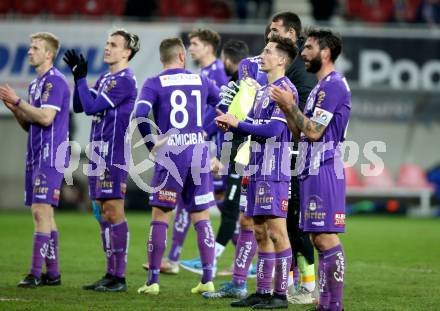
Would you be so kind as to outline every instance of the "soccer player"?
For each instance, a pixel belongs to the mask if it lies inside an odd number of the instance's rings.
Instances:
[[[200,69],[200,74],[214,81],[218,88],[226,84],[229,80],[226,74],[223,62],[217,58],[216,54],[221,41],[220,35],[211,29],[203,28],[192,30],[188,35],[190,43],[188,50],[192,59]],[[168,273],[171,271],[178,272],[178,264],[181,250],[190,225],[188,210],[186,212],[184,204],[178,204],[173,227],[172,244],[169,253],[168,260],[162,264],[161,270]],[[220,153],[219,149],[223,141],[223,133],[218,132],[214,122],[212,122],[217,115],[215,109],[209,106],[203,123],[209,139],[213,138],[217,145],[217,150],[215,150],[213,155],[219,157]],[[226,176],[218,176],[214,174],[214,187],[217,204],[221,210],[226,188]],[[195,273],[202,274],[202,265],[200,257],[195,259],[187,260],[181,262],[182,267]],[[224,249],[224,245],[216,242],[216,257],[220,256]],[[208,129],[210,123],[214,125]]]
[[[53,66],[53,62],[59,50],[60,44],[58,38],[51,33],[41,32],[30,35],[31,41],[28,56],[30,65],[35,68],[38,77],[32,81],[28,89],[28,100],[21,99],[12,88],[7,85],[0,86],[0,98],[13,113],[15,118],[28,134],[25,180],[25,205],[31,207],[34,223],[34,230],[32,264],[30,272],[17,286],[26,288],[34,288],[40,285],[61,285],[61,277],[58,264],[58,233],[54,215],[54,209],[59,203],[60,189],[63,177],[64,168],[69,160],[68,151],[57,153],[59,146],[68,140],[70,91],[65,77]],[[42,274],[42,263],[46,263],[46,273]]]
[[[290,129],[295,137],[301,141],[300,148],[300,156],[304,164],[304,168],[299,176],[301,213],[300,217],[302,229],[306,232],[310,232],[314,246],[318,249],[319,261],[318,269],[320,290],[319,304],[317,310],[325,310],[338,311],[343,310],[342,297],[345,269],[345,256],[338,234],[345,231],[345,184],[342,159],[340,153],[340,148],[345,136],[351,109],[351,93],[345,78],[335,70],[334,64],[342,49],[342,43],[341,38],[330,30],[320,29],[311,29],[307,34],[307,38],[301,55],[305,62],[306,70],[316,74],[318,83],[310,94],[304,112],[300,111],[291,92],[275,86],[271,91],[271,97],[276,101],[286,116]]]
[[[128,64],[138,51],[140,46],[138,36],[123,29],[117,29],[110,34],[105,45],[104,62],[109,65],[109,72],[102,74],[93,87],[89,89],[87,83],[87,63],[81,54],[79,58],[74,50],[70,50],[66,52],[64,59],[71,69],[75,80],[74,109],[75,113],[84,113],[93,117],[90,139],[90,149],[89,192],[91,200],[96,200],[102,210],[100,223],[102,244],[107,260],[107,266],[105,276],[92,284],[84,286],[84,290],[118,292],[127,290],[125,278],[129,236],[128,227],[124,211],[124,199],[126,191],[128,164],[124,155],[125,143],[124,136],[130,120],[137,94],[136,79]]]
[[[229,166],[226,182],[226,191],[224,197],[223,204],[221,204],[221,219],[216,238],[216,261],[220,257],[229,240],[232,240],[235,247],[238,236],[237,224],[239,213],[239,205],[241,181],[241,173],[245,167],[239,163],[234,161],[239,147],[245,140],[247,136],[239,135],[237,132],[228,143],[231,149],[226,150],[220,157],[221,161],[226,161],[225,164]],[[239,83],[239,73],[238,71],[240,62],[248,56],[249,52],[247,44],[240,40],[231,39],[224,44],[221,51],[221,59],[224,64],[225,71],[233,82]],[[231,269],[219,272],[219,276],[232,274]],[[228,101],[224,97],[222,101]],[[216,126],[215,122],[213,125]]]
[[[214,81],[219,88],[223,85],[227,84],[228,80],[229,80],[226,74],[223,62],[217,58],[216,54],[221,42],[220,34],[210,29],[203,28],[201,29],[196,29],[189,33],[188,35],[190,42],[188,50],[192,59],[200,69],[200,74]]]
[[[209,156],[208,145],[204,138],[203,121],[207,104],[215,107],[219,101],[218,90],[213,81],[201,75],[194,74],[185,69],[185,49],[182,42],[179,38],[170,38],[162,41],[160,45],[160,57],[164,70],[160,74],[145,81],[137,102],[136,113],[138,127],[144,138],[150,135],[151,130],[148,124],[142,123],[139,118],[146,118],[151,110],[160,133],[166,133],[164,138],[155,144],[147,143],[147,147],[156,154],[155,170],[152,181],[152,188],[159,188],[157,192],[151,194],[150,203],[153,207],[147,251],[148,255],[149,270],[147,282],[137,290],[141,294],[157,295],[159,291],[159,273],[161,262],[166,246],[166,237],[169,218],[180,197],[180,201],[186,206],[197,234],[199,252],[203,268],[203,274],[200,283],[190,291],[195,294],[214,291],[213,276],[214,248],[215,244],[214,237],[209,217],[209,208],[215,205],[212,178],[208,162]]]
[[[313,303],[314,299],[312,294],[315,288],[314,250],[308,233],[304,233],[299,227],[299,212],[300,208],[299,195],[299,186],[296,174],[293,174],[291,178],[289,205],[287,220],[287,228],[295,260],[292,260],[297,267],[300,273],[300,283],[297,289],[293,281],[293,271],[290,271],[288,296],[289,302],[296,304],[309,304]],[[271,20],[269,36],[276,35],[291,39],[297,46],[300,51],[302,51],[305,39],[302,35],[302,28],[301,21],[297,14],[288,11],[278,13],[273,16]],[[304,61],[301,57],[297,57],[293,63],[286,69],[286,77],[294,84],[298,91],[299,97],[298,106],[302,112],[305,106],[306,101],[311,91],[317,82],[314,74],[306,71]],[[298,150],[298,145],[295,143],[292,148],[291,167],[293,170],[296,166]]]
[[[224,114],[216,118],[221,128],[232,128],[237,131],[251,135],[251,155],[248,169],[252,171],[247,189],[245,216],[253,217],[254,225],[254,232],[258,247],[257,276],[257,289],[256,293],[230,304],[234,307],[251,307],[255,309],[284,308],[288,307],[286,294],[289,270],[291,265],[292,255],[286,224],[289,185],[290,181],[290,165],[284,164],[290,156],[289,146],[291,138],[285,117],[273,99],[269,98],[269,92],[272,87],[281,86],[288,89],[298,98],[296,88],[285,76],[285,70],[293,61],[297,55],[297,49],[291,40],[277,36],[271,36],[261,55],[261,70],[267,72],[268,84],[257,91],[254,105],[249,114],[246,122],[240,121],[230,114]],[[275,288],[272,296],[272,273],[275,266]],[[239,285],[240,280],[235,280]]]
[[[246,216],[244,212],[247,205],[246,200],[246,190],[249,177],[245,176],[242,180],[241,191],[239,203],[239,230],[235,252],[234,263],[232,274],[232,281],[224,283],[216,292],[203,294],[204,297],[209,299],[226,298],[236,298],[240,299],[247,296],[247,277],[256,277],[256,269],[252,268],[252,261],[257,249],[257,243],[254,236],[253,227],[254,224],[252,216]],[[261,69],[261,55],[256,56],[243,59],[239,64],[238,69],[239,80],[248,79],[254,80],[254,85],[267,85],[267,73]],[[235,97],[229,100],[231,102],[234,100],[237,93],[243,91],[241,82],[240,89],[228,88],[226,91]],[[268,36],[270,32],[270,25],[267,25],[265,31],[265,46],[268,42]],[[240,98],[240,105],[244,106],[243,99]]]

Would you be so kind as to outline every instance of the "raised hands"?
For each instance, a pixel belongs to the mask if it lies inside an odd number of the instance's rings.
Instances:
[[[277,102],[278,105],[283,112],[287,112],[292,110],[293,106],[297,106],[295,97],[292,91],[288,86],[282,85],[281,87],[277,86],[271,86],[269,91],[269,95],[273,100]]]
[[[78,80],[86,77],[87,76],[88,66],[88,62],[81,53],[78,57],[78,55],[75,50],[71,49],[65,52],[63,59],[65,63],[69,66],[71,70],[75,80]]]
[[[215,119],[217,126],[223,130],[224,131],[228,131],[230,127],[237,128],[238,126],[239,120],[231,114],[227,113],[226,114],[222,112],[219,110],[217,110],[218,114],[219,114]]]

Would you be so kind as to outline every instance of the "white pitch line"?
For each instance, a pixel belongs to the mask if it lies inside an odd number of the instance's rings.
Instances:
[[[27,300],[18,298],[14,298],[0,297],[0,302],[15,301],[29,301]]]

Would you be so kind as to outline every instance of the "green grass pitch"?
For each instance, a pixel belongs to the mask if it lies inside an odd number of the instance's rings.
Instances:
[[[101,249],[99,227],[93,216],[88,214],[58,213],[57,218],[60,235],[60,264],[63,285],[59,287],[43,287],[35,289],[18,289],[15,284],[28,272],[30,262],[33,225],[30,213],[9,213],[1,212],[0,220],[0,310],[201,310],[230,310],[229,299],[209,301],[190,293],[190,289],[198,283],[199,279],[197,275],[182,270],[178,276],[161,275],[160,281],[161,289],[159,296],[152,297],[137,294],[135,290],[145,282],[146,274],[141,267],[146,257],[146,239],[149,226],[150,214],[129,213],[130,243],[127,277],[129,289],[127,293],[101,293],[82,291],[81,285],[94,281],[104,274],[104,255]],[[342,236],[346,253],[346,274],[344,300],[346,311],[419,311],[440,311],[440,219],[416,219],[389,217],[348,217],[347,233]],[[192,258],[197,255],[197,249],[194,230],[191,229],[184,248],[182,259]],[[233,250],[229,245],[219,264],[221,269],[231,265]],[[307,310],[311,306],[299,306],[289,305],[289,310]],[[249,291],[255,290],[255,281],[251,280],[249,284]],[[229,278],[217,278],[214,282],[218,285]],[[217,228],[219,219],[215,218],[213,222]]]

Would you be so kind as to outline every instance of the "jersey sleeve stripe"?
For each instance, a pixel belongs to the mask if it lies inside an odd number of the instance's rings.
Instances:
[[[40,106],[43,108],[49,108],[53,109],[57,111],[61,111],[61,108],[56,106],[47,104],[44,104]]]
[[[110,105],[110,106],[114,108],[115,106],[114,104],[107,95],[103,92],[101,94],[106,100]]]
[[[96,89],[91,88],[89,88],[89,91],[96,95],[99,93],[95,90]]]
[[[271,120],[276,120],[281,121],[287,124],[287,120],[283,118],[277,117],[271,117]]]
[[[140,100],[139,102],[138,100],[136,104],[145,104],[149,106],[151,108],[152,108],[152,104],[148,101],[144,100]]]

